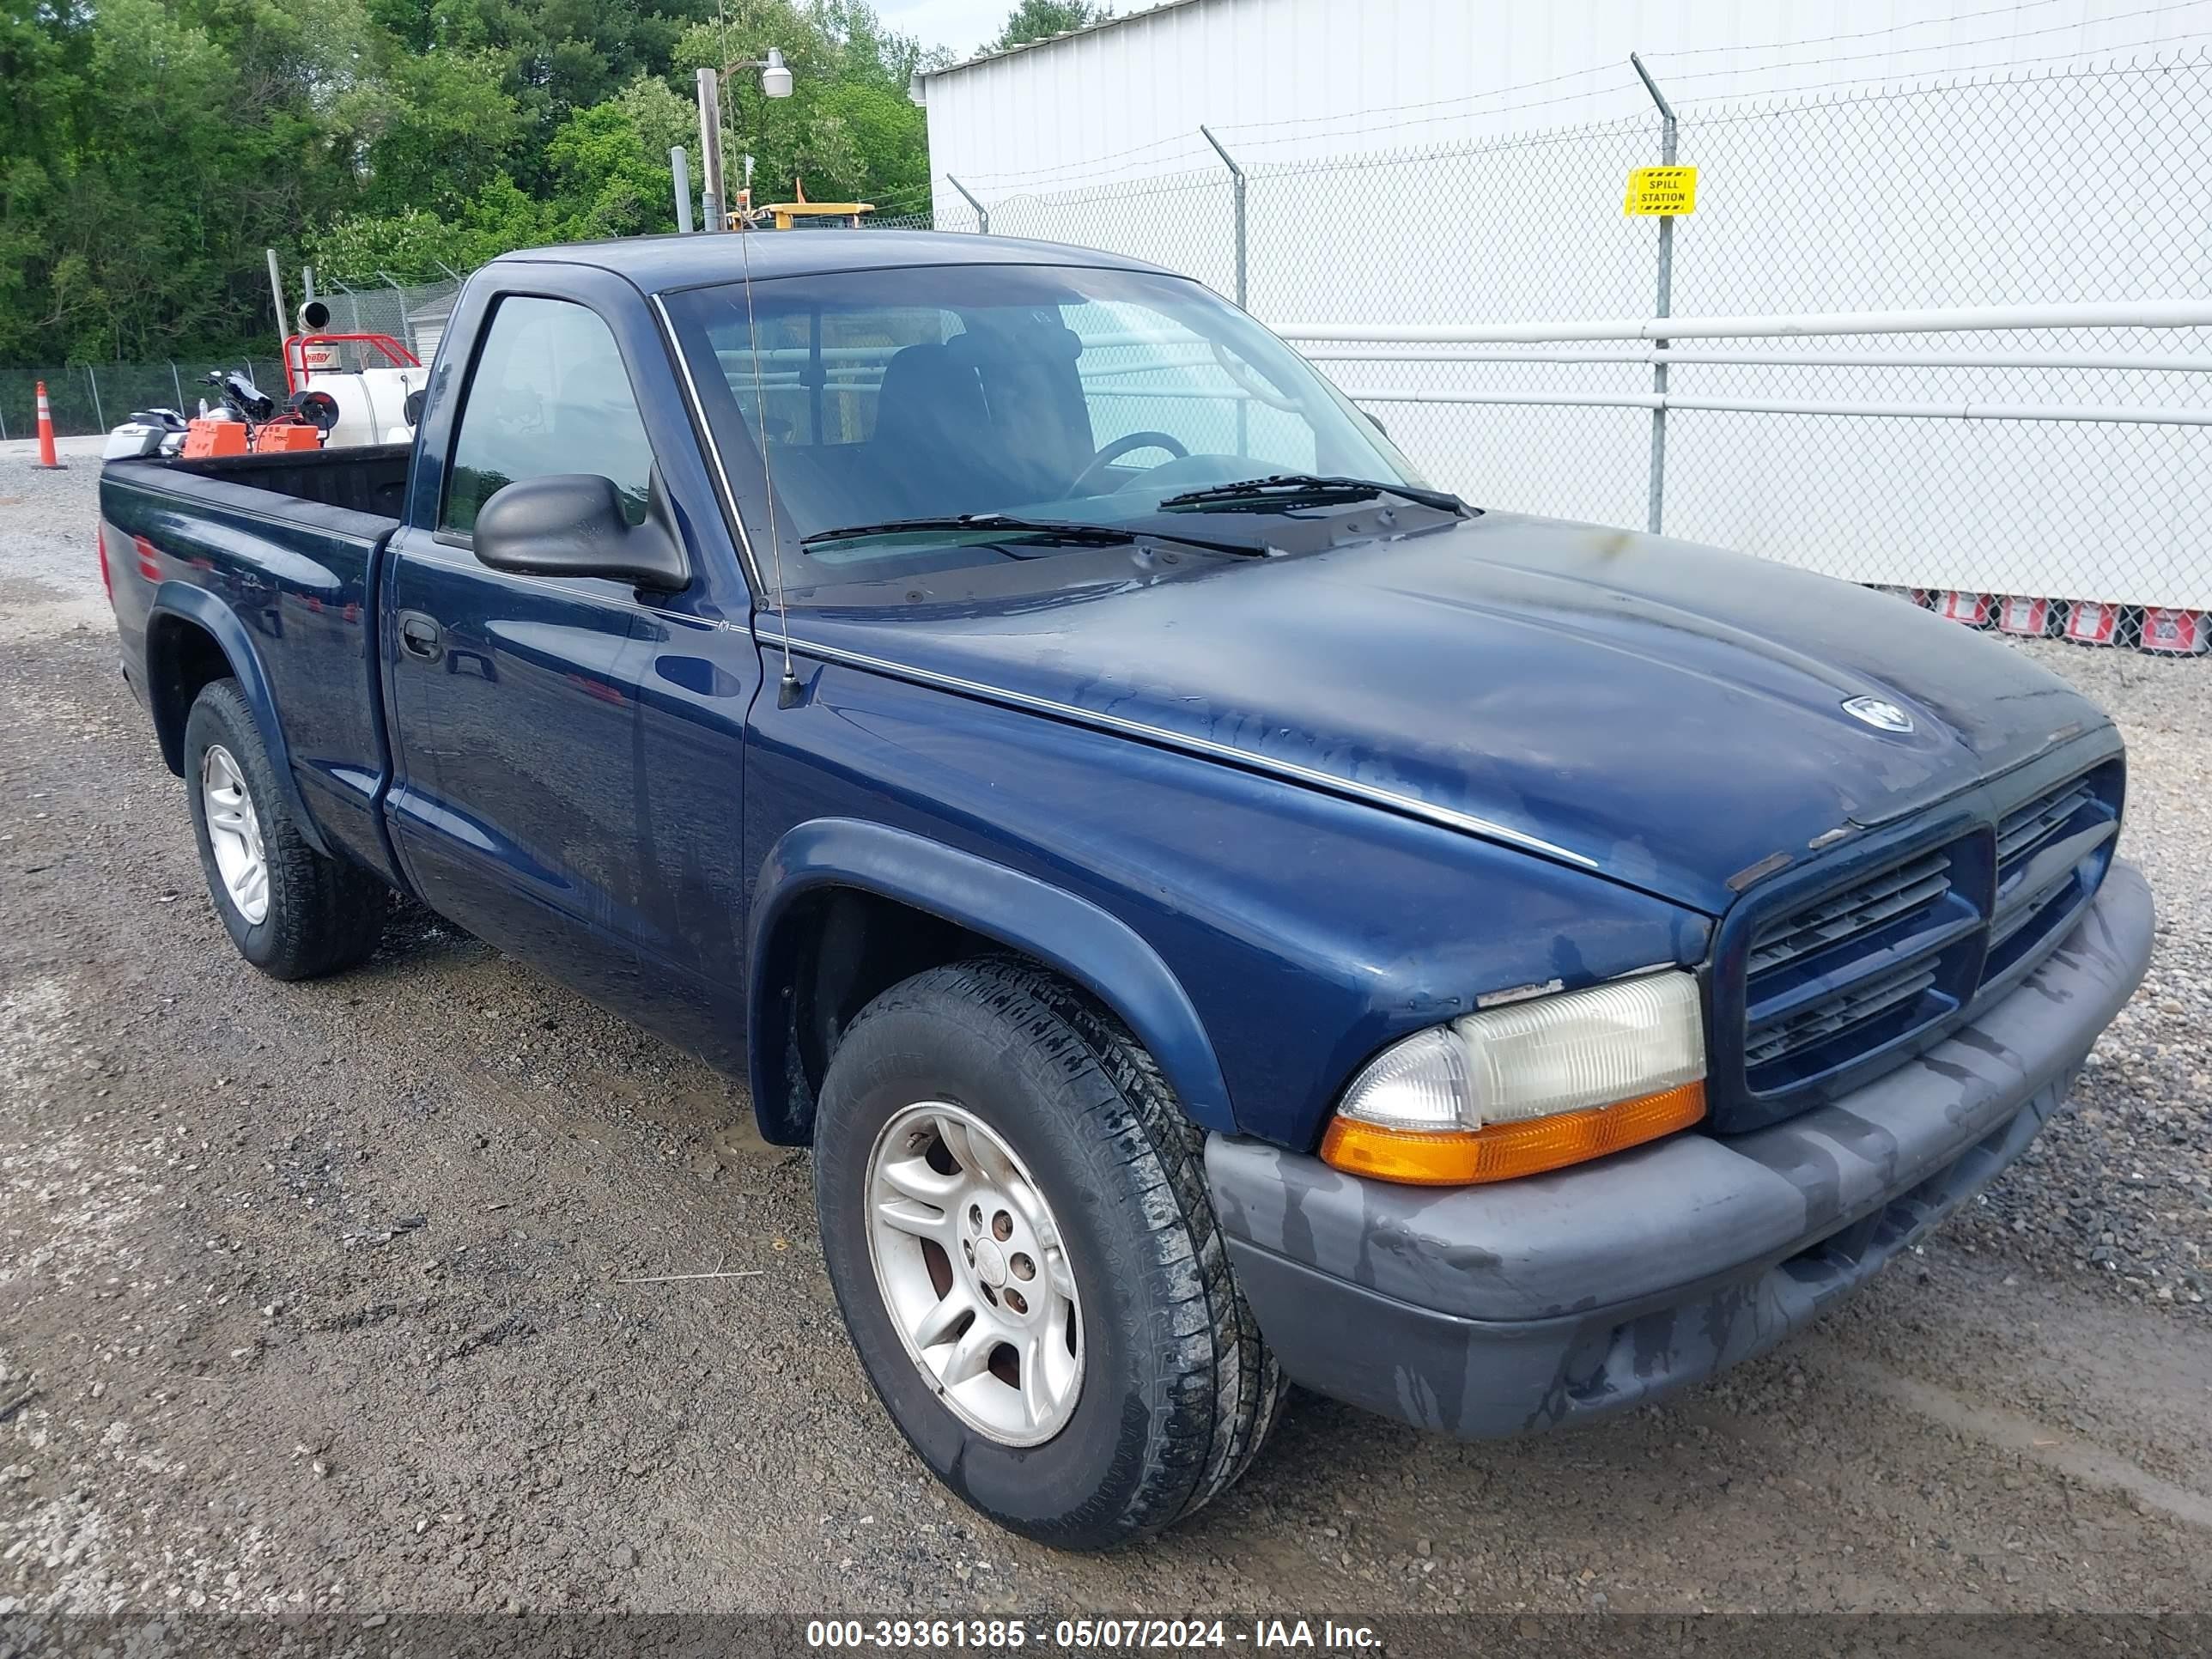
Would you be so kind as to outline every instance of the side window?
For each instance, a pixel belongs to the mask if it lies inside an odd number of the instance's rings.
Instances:
[[[517,480],[556,474],[582,473],[606,476],[617,485],[629,523],[642,523],[647,509],[653,455],[614,338],[605,323],[586,307],[569,301],[512,295],[497,302],[462,406],[439,525],[441,531],[471,534],[481,507],[498,489]]]

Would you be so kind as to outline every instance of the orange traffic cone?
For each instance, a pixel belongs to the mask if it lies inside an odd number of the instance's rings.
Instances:
[[[49,399],[43,380],[36,382],[36,405],[39,451],[38,467],[52,470],[64,470],[64,464],[58,461]]]

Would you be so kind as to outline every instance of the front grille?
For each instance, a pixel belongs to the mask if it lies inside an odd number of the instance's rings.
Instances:
[[[1936,985],[1935,970],[1923,963],[1909,964],[1826,999],[1811,1010],[1775,1024],[1747,1041],[1746,1063],[1755,1070],[1812,1046],[1852,1032],[1868,1022],[1911,1006]]]
[[[1708,1083],[1716,1127],[1756,1127],[1864,1083],[1926,1048],[1970,1015],[1977,997],[2002,995],[2052,950],[2092,896],[2110,859],[2123,788],[2122,763],[2115,760],[2015,800],[1973,810],[1971,802],[1951,808],[1948,824],[1903,840],[1893,857],[1839,884],[1821,884],[1818,864],[1762,901],[1756,894],[1724,930],[1715,1012],[1741,1020],[1741,1066],[1723,1066]]]
[[[2035,849],[2047,842],[2076,811],[2092,802],[2093,794],[2086,783],[2076,781],[2028,803],[2001,819],[1996,836],[2001,885],[2004,872],[2032,856]]]
[[[1753,934],[1747,959],[1747,1014],[1744,1060],[1751,1086],[1762,1091],[1785,1088],[1902,1035],[1956,1006],[1956,997],[1944,995],[1942,971],[1980,917],[1977,907],[1954,890],[1960,864],[1956,848],[1941,846],[1916,853],[1768,921]]]
[[[1921,857],[1821,903],[1761,930],[1754,939],[1747,965],[1754,977],[1783,968],[1808,954],[1852,940],[1930,902],[1948,890],[1949,857],[1937,851]]]
[[[2102,867],[2102,849],[2117,831],[2117,815],[2100,799],[2089,779],[2078,779],[2046,792],[2002,817],[1996,830],[1997,887],[1984,980],[2008,975],[2045,946],[2056,943],[2057,934],[2087,895]]]

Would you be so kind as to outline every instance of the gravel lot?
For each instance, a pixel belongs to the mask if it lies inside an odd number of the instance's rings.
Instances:
[[[403,912],[367,970],[320,984],[276,986],[239,962],[204,902],[182,799],[118,675],[90,544],[97,463],[47,475],[0,458],[0,1609],[665,1609],[1340,1613],[1358,1609],[2212,1609],[2212,1318],[2207,1318],[2212,1146],[2212,665],[2037,646],[2124,723],[2134,757],[2127,853],[2148,868],[2163,916],[2151,981],[2096,1054],[2076,1105],[1984,1200],[1817,1330],[1682,1401],[1579,1434],[1503,1447],[1460,1447],[1302,1396],[1249,1480],[1182,1530],[1112,1558],[1066,1559],[1014,1541],[946,1504],[878,1408],[846,1346],[815,1246],[805,1158],[758,1144],[742,1090],[418,912]],[[626,1281],[720,1266],[758,1275],[663,1285]]]

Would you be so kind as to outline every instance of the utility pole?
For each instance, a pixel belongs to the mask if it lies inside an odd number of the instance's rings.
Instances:
[[[711,233],[726,230],[724,209],[720,104],[718,72],[710,67],[696,70],[697,99],[701,129],[702,206],[702,228]]]

